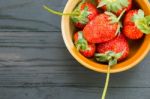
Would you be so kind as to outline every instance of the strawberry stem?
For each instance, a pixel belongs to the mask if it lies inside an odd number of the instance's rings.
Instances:
[[[110,67],[112,66],[108,66],[107,73],[107,74],[106,80],[103,92],[102,97],[101,99],[105,99],[107,92],[108,87],[110,78]]]
[[[115,35],[119,35],[117,34],[121,32],[120,29],[122,26],[121,22],[119,22]]]
[[[45,5],[43,5],[43,8],[49,12],[60,16],[66,15],[73,16],[77,15],[79,14],[66,13],[62,13],[54,10],[50,8]]]
[[[121,18],[126,11],[126,9],[124,9],[120,15],[117,20],[119,21],[117,22],[119,22]]]
[[[111,67],[117,64],[117,59],[118,61],[119,57],[120,59],[123,54],[123,52],[117,53],[116,53],[112,51],[108,51],[104,53],[105,54],[101,53],[95,54],[96,60],[100,62],[108,62],[108,66],[106,79],[104,88],[101,99],[105,99],[106,96],[109,83],[110,75],[110,71]]]
[[[124,13],[125,13],[126,9],[125,8],[117,19],[117,22],[119,22],[118,26],[118,27],[115,34],[116,36],[120,31],[121,26],[122,28],[122,23],[118,21],[120,21],[120,20]]]

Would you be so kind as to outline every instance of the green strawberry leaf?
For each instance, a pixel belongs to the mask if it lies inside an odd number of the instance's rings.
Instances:
[[[97,8],[99,8],[107,4],[105,3],[107,2],[102,1],[98,4]]]
[[[145,16],[144,18],[144,11],[140,10],[138,10],[138,14],[135,14],[132,18],[132,20],[140,31],[146,34],[150,34],[150,16]]]
[[[116,11],[120,10],[125,7],[128,7],[129,3],[129,1],[127,0],[100,0],[102,1],[98,4],[98,8],[103,6],[106,5],[107,9],[107,11],[118,12]]]
[[[146,34],[150,34],[150,16],[148,16],[135,22],[136,25],[138,29],[141,29],[139,30]]]
[[[85,7],[83,11],[82,11],[79,19],[81,20],[81,23],[86,24],[89,22],[88,15],[91,13],[89,12],[88,11],[88,7]]]
[[[108,51],[105,53],[107,56],[111,56],[111,57],[115,56],[115,53],[112,51]]]
[[[110,16],[109,19],[111,24],[119,22],[118,21],[118,20],[117,16],[110,12],[106,11],[107,12],[103,12],[107,15]]]
[[[127,0],[119,0],[120,4],[123,5],[125,6],[123,7],[128,7],[129,3]]]
[[[75,16],[71,16],[72,21],[75,23],[79,22],[79,23],[83,24],[87,24],[89,21],[88,16],[90,13],[88,10],[88,9],[87,5],[84,9],[84,10],[81,11],[79,6],[81,6],[80,4],[73,12],[73,14],[79,13],[79,14]]]
[[[132,18],[133,23],[134,22],[140,19],[144,18],[144,11],[140,9],[139,9],[137,14],[135,14]]]
[[[122,6],[120,4],[116,3],[111,3],[113,4],[108,6],[112,6],[111,7],[110,11],[117,12],[117,11],[122,9]]]
[[[87,41],[84,39],[79,39],[77,43],[75,44],[78,50],[83,49],[81,50],[86,50],[87,48]]]
[[[110,60],[109,60],[108,64],[109,66],[113,66],[117,64],[117,59],[115,58]]]
[[[97,61],[102,62],[107,62],[108,58],[107,55],[103,54],[96,54],[94,55],[99,58],[96,58]]]
[[[108,62],[108,65],[111,66],[116,65],[117,64],[117,60],[123,55],[123,52],[117,53],[116,53],[112,51],[108,51],[104,53],[101,53],[95,54],[95,57],[98,62]]]
[[[123,52],[119,52],[121,53],[117,53],[115,56],[116,59],[119,59],[123,54]]]
[[[82,32],[78,32],[78,40],[75,44],[76,47],[78,51],[79,50],[81,49],[82,50],[87,50],[88,48],[88,42],[84,39],[83,34]]]

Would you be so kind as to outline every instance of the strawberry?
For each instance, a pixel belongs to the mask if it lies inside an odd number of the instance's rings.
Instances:
[[[71,18],[76,27],[81,28],[79,29],[83,29],[86,24],[93,19],[98,15],[98,11],[96,7],[96,6],[91,3],[87,2],[79,4],[79,6],[73,11],[73,15],[74,14],[76,15],[71,16]]]
[[[131,9],[132,7],[132,0],[97,0],[99,3],[98,7],[102,7],[102,9],[113,12],[114,13],[118,16],[120,15],[123,10],[126,10],[127,11]]]
[[[93,19],[98,15],[98,10],[95,5],[89,2],[85,2],[85,0],[83,0],[83,1],[79,3],[79,4],[74,10],[72,13],[62,13],[51,9],[46,6],[43,6],[45,9],[51,13],[56,14],[61,16],[66,15],[72,16],[71,17],[71,19],[73,23],[74,23],[77,28],[83,29],[86,24]]]
[[[144,12],[141,10],[130,10],[126,15],[124,21],[123,25],[124,23],[123,31],[124,35],[130,39],[133,39],[134,40],[142,38],[143,34],[149,34],[150,32],[150,16],[148,16],[144,17]]]
[[[83,34],[86,40],[91,43],[102,43],[112,39],[116,37],[117,34],[120,29],[121,25],[119,21],[124,12],[118,17],[120,18],[118,18],[113,14],[110,12],[106,12],[101,14],[100,14],[94,19],[87,24],[83,30]]]
[[[77,50],[79,50],[81,54],[88,58],[93,57],[96,49],[95,44],[89,43],[83,38],[83,32],[81,31],[77,32],[74,34],[74,41],[75,45],[77,48]]]
[[[121,34],[119,35],[115,38],[107,42],[100,44],[97,46],[97,51],[99,53],[95,55],[97,61],[102,62],[109,62],[110,67],[112,65],[118,64],[117,63],[117,61],[121,61],[123,60],[128,56],[129,52],[129,46],[127,41],[125,37],[123,37],[125,36]]]
[[[95,50],[96,49],[95,44],[88,44],[88,46],[87,50],[80,50],[80,53],[86,57],[89,58],[94,56]]]
[[[132,17],[136,14],[138,14],[138,10],[131,10],[127,12],[123,21],[123,25],[130,24],[134,25],[134,22],[132,22]]]
[[[97,60],[99,62],[108,62],[109,65],[108,66],[106,79],[104,88],[103,92],[102,97],[101,99],[105,99],[109,83],[110,75],[110,70],[112,66],[117,64],[117,61],[121,61],[127,57],[129,53],[129,46],[127,41],[125,37],[123,37],[125,36],[121,34],[119,35],[115,38],[109,41],[98,45],[97,48],[97,52],[99,53],[95,54],[96,61]]]
[[[139,39],[143,37],[143,33],[134,25],[126,25],[123,27],[123,31],[124,35],[130,39],[134,40]]]

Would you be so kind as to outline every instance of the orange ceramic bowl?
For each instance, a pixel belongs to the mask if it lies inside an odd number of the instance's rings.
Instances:
[[[74,31],[74,27],[73,24],[72,24],[69,16],[63,16],[61,25],[63,38],[68,50],[76,60],[84,66],[92,70],[99,72],[106,73],[107,71],[107,65],[101,64],[87,58],[86,58],[77,51],[76,47],[75,47],[72,39]],[[128,58],[124,61],[119,63],[111,68],[111,73],[115,73],[124,71],[129,69],[135,66],[148,54],[150,47],[150,35],[146,35],[142,40],[136,41],[136,43],[130,43],[130,53]],[[146,15],[150,15],[150,4],[148,0],[132,0],[137,4],[138,4],[141,9],[143,9]],[[81,0],[68,0],[68,1],[64,10],[64,13],[69,13],[73,11],[73,10],[80,1]]]

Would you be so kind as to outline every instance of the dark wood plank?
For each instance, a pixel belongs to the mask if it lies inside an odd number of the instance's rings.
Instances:
[[[39,1],[35,0],[0,0],[0,64],[0,99],[77,99],[75,98],[84,99],[99,99],[102,92],[102,88],[104,85],[105,75],[91,71],[85,68],[81,65],[70,55],[65,46],[60,31],[60,17],[48,13],[42,9],[42,5],[46,4],[53,8],[57,10],[62,11],[64,7],[67,0],[62,0],[58,2],[57,0],[43,0]],[[113,74],[111,78],[110,88],[108,94],[108,99],[149,99],[150,83],[149,74],[150,66],[149,68],[150,53],[137,67],[128,71],[121,73],[117,74]],[[30,32],[35,31],[37,32]]]
[[[102,93],[102,89],[98,88],[82,88],[64,87],[37,87],[35,88],[0,88],[0,98],[3,99],[100,99],[101,93]],[[107,99],[149,99],[150,95],[149,93],[150,89],[148,88],[134,88],[130,89],[122,88],[110,88],[107,97]]]
[[[45,4],[46,4],[50,7],[54,9],[59,11],[63,11],[65,5],[67,1],[68,0],[1,0],[0,3],[0,31],[59,31],[62,29],[60,28],[61,22],[61,17],[56,15],[51,14],[46,11],[41,7]]]
[[[105,76],[104,74],[100,74],[89,70],[85,68],[76,61],[70,54],[66,48],[63,42],[62,37],[60,32],[5,32],[1,32],[0,35],[0,86],[76,86],[99,87],[103,87]],[[150,53],[145,59],[144,61],[140,63],[137,67],[126,72],[121,73],[112,75],[110,86],[113,87],[137,87],[141,88],[146,87],[150,87],[150,78],[149,80],[150,71],[149,73],[150,67],[149,68]]]
[[[0,46],[3,47],[11,47],[26,48],[38,48],[45,49],[50,48],[48,49],[53,48],[51,49],[59,47],[64,48],[65,48],[64,42],[61,35],[61,32],[1,32],[0,35]]]
[[[67,1],[67,0],[31,0],[1,0],[0,3],[0,31],[60,31],[60,23],[61,17],[56,15],[53,15],[49,13],[42,8],[43,5],[46,4],[52,8],[59,11],[63,11],[63,9]]]

